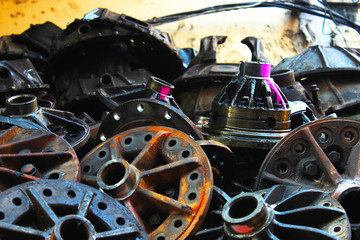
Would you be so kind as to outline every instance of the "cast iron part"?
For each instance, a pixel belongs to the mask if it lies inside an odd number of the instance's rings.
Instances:
[[[271,188],[252,193],[242,193],[236,196],[226,203],[222,211],[222,217],[224,221],[224,231],[227,239],[291,239],[295,240],[310,239],[350,239],[350,224],[345,212],[341,205],[334,199],[322,191],[316,190],[303,190],[297,187],[282,186],[278,185]]]
[[[32,64],[29,59],[21,59],[15,60],[0,61],[0,92],[3,94],[11,92],[25,91],[34,90],[45,89],[49,88],[49,85],[43,82]]]
[[[20,127],[29,127],[49,130],[65,139],[74,149],[78,149],[85,144],[89,137],[89,126],[81,120],[75,117],[72,113],[58,110],[40,107],[38,105],[36,96],[29,94],[23,94],[17,95],[11,97],[6,100],[6,109],[1,112],[0,120]]]
[[[81,160],[82,176],[82,181],[90,185],[99,187],[111,196],[123,203],[137,218],[141,222],[148,233],[150,239],[158,240],[171,239],[185,239],[194,234],[205,216],[211,200],[213,181],[210,163],[200,146],[190,137],[186,134],[175,129],[154,126],[150,127],[142,127],[129,130],[113,137],[99,145]]]
[[[16,240],[25,239],[66,240],[70,240],[74,239],[81,240],[109,239],[144,240],[148,239],[147,235],[141,226],[128,210],[123,206],[105,194],[91,187],[76,182],[49,180],[41,180],[22,184],[14,187],[0,194],[0,235],[4,240],[12,239]]]
[[[44,179],[51,179],[75,181],[80,181],[80,164],[75,152],[68,143],[58,136],[47,131],[38,129],[31,129],[12,127],[0,133],[0,192],[18,184],[29,181]]]
[[[355,112],[354,111],[360,103],[360,88],[358,82],[358,73],[360,69],[360,58],[348,50],[341,47],[334,47],[314,46],[309,48],[304,52],[293,57],[282,61],[273,69],[274,71],[282,69],[293,69],[295,74],[296,79],[301,80],[301,84],[313,95],[314,104],[316,104],[316,97],[321,102],[323,110],[327,114],[338,112],[351,108],[349,111]],[[352,114],[345,114],[344,116]]]
[[[45,80],[51,84],[57,92],[59,106],[63,107],[75,100],[87,99],[96,94],[96,90],[101,87],[114,86],[141,85],[148,79],[130,73],[142,69],[170,82],[181,74],[183,70],[183,63],[171,38],[168,34],[154,28],[147,23],[123,14],[119,14],[100,8],[87,13],[82,19],[76,19],[73,23],[69,24],[62,34],[57,35],[54,39],[51,57],[48,64],[45,76]]]
[[[262,149],[270,149],[283,137],[290,131],[290,109],[286,98],[279,88],[270,76],[271,69],[271,65],[267,63],[255,62],[240,62],[239,75],[233,78],[218,94],[214,99],[209,124],[203,126],[202,130],[207,138],[221,142],[229,146]]]
[[[107,106],[112,109],[117,108],[120,104],[130,100],[142,98],[147,98],[161,101],[165,103],[168,103],[175,107],[179,108],[172,96],[174,89],[173,85],[159,78],[153,76],[149,76],[146,85],[121,86],[119,87],[110,87],[102,88],[97,91],[97,97]]]
[[[274,67],[273,71],[277,71],[283,69],[290,69],[294,70],[295,77],[300,80],[302,78],[313,76],[319,76],[324,74],[345,73],[354,73],[359,72],[360,68],[360,58],[348,50],[344,48],[337,46],[333,47],[329,47],[317,45],[310,47],[303,52],[293,57],[283,59],[278,65]]]
[[[137,99],[125,102],[114,109],[103,119],[96,139],[100,142],[104,141],[120,132],[127,130],[127,129],[142,126],[157,125],[175,128],[180,130],[186,133],[196,140],[204,140],[200,132],[195,125],[182,111],[177,108],[172,106],[169,104],[159,100],[147,99]]]
[[[223,144],[219,142],[211,140],[199,140],[195,142],[197,142],[200,146],[207,156],[209,160],[213,170],[214,180],[214,185],[224,188],[230,184],[236,174],[236,158],[230,148]]]
[[[0,60],[11,60],[18,59],[29,58],[37,70],[41,72],[46,64],[47,58],[49,54],[52,43],[52,38],[56,35],[61,33],[62,29],[50,22],[46,22],[42,24],[31,25],[29,29],[20,34],[14,34],[10,36],[4,36],[0,38]]]
[[[360,211],[357,204],[360,200],[360,190],[359,157],[360,147],[359,142],[360,126],[360,122],[354,120],[342,118],[331,118],[313,121],[294,130],[280,141],[268,154],[261,167],[258,176],[256,186],[258,190],[276,184],[283,184],[300,185],[330,193],[336,199],[342,204],[349,217],[353,230],[359,230],[360,226]]]
[[[299,81],[295,81],[294,71],[290,69],[284,69],[272,72],[271,76],[281,89],[284,94],[289,101],[300,101],[304,102],[308,104],[309,108],[311,108],[317,118],[325,117],[322,108],[321,102],[319,101],[317,93],[311,91],[312,97],[310,95],[302,85]]]
[[[249,36],[251,37],[247,37],[240,42],[244,44],[250,49],[252,56],[251,62],[252,61],[269,62],[269,60],[267,58],[265,53],[263,40],[260,38],[255,38],[257,37]]]
[[[223,36],[209,36],[201,39],[200,51],[196,57],[191,61],[191,67],[188,67],[184,73],[172,83],[176,86],[174,93],[175,98],[186,115],[193,119],[198,116],[203,115],[208,116],[211,110],[211,104],[216,95],[224,86],[228,82],[238,73],[238,65],[236,64],[216,63],[216,50],[217,46],[225,42],[227,37]]]

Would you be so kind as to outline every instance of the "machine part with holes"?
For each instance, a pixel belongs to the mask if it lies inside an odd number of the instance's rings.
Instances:
[[[313,95],[314,105],[317,101],[321,101],[322,108],[326,114],[334,113],[342,113],[338,116],[345,116],[352,115],[357,110],[360,103],[360,88],[358,82],[358,73],[360,69],[360,57],[341,47],[312,46],[302,53],[291,58],[285,59],[276,66],[273,70],[288,69],[293,69],[295,74],[296,79],[301,80],[301,84]],[[318,95],[318,100],[314,99],[314,95]],[[342,112],[348,110],[348,114]],[[318,85],[315,88],[314,84]]]
[[[100,8],[87,13],[82,19],[77,19],[66,27],[63,33],[54,38],[52,52],[45,75],[45,80],[53,86],[57,93],[59,106],[63,107],[74,101],[85,100],[95,94],[98,88],[109,86],[141,85],[147,80],[140,77],[128,78],[127,74],[138,69],[144,69],[154,75],[170,82],[182,73],[184,66],[172,39],[168,34],[160,31],[147,23],[123,14],[119,14]]]
[[[176,79],[173,83],[175,87],[174,96],[180,107],[186,115],[193,119],[198,116],[203,115],[209,115],[211,110],[211,105],[216,95],[224,86],[228,82],[238,73],[238,64],[234,64],[216,63],[216,50],[217,46],[225,42],[227,37],[223,36],[209,36],[201,39],[200,51],[196,57],[192,61],[190,65],[184,73],[183,75]]]
[[[13,127],[1,132],[0,137],[1,146],[0,147],[0,192],[19,184],[25,182],[43,179],[51,179],[75,181],[80,181],[80,164],[76,154],[68,143],[58,136],[47,131],[38,129],[31,129]]]
[[[31,25],[29,29],[20,34],[14,34],[10,36],[4,36],[0,38],[0,60],[9,60],[18,59],[29,58],[37,70],[38,71],[42,71],[46,63],[50,50],[52,43],[52,38],[56,35],[61,33],[62,29],[50,22],[46,22],[42,24]]]
[[[348,215],[354,231],[360,231],[360,211],[357,204],[360,200],[360,190],[359,157],[360,147],[359,143],[360,125],[360,121],[342,118],[331,118],[313,121],[294,130],[280,141],[268,154],[261,167],[258,176],[256,186],[257,189],[265,188],[275,184],[283,184],[300,185],[330,193],[336,199],[341,203]]]
[[[295,240],[310,239],[328,240],[333,239],[350,239],[351,234],[349,221],[343,208],[338,202],[327,194],[321,191],[312,189],[306,190],[296,187],[278,185],[271,188],[251,193],[242,193],[234,197],[223,206],[222,215],[224,223],[224,232],[227,239],[291,239]]]
[[[185,239],[194,234],[205,216],[211,200],[213,181],[211,167],[206,155],[198,144],[186,134],[177,130],[164,127],[152,126],[132,129],[117,135],[100,144],[81,160],[82,182],[94,186],[100,187],[103,191],[123,203],[137,218],[141,222],[148,233],[150,239],[158,240],[165,239]]]
[[[0,194],[0,235],[2,239],[12,239],[16,240],[25,239],[67,240],[74,239],[115,239],[144,240],[148,239],[146,232],[131,213],[123,206],[105,194],[93,188],[80,183],[66,181],[46,180],[41,180],[22,184],[9,189]]]
[[[196,142],[200,145],[200,146],[207,156],[213,169],[214,185],[220,187],[224,188],[230,184],[236,174],[236,158],[230,148],[223,144],[219,142],[211,140],[200,140]]]
[[[301,84],[299,81],[295,81],[294,71],[290,69],[283,69],[272,73],[271,76],[281,89],[284,94],[289,101],[300,101],[305,102],[314,113],[317,118],[321,118],[325,116],[322,109],[321,103],[318,98],[317,91],[311,91],[312,97],[310,95],[307,91]]]
[[[290,109],[286,98],[279,88],[270,76],[271,69],[271,65],[267,63],[255,62],[240,62],[239,74],[230,81],[218,94],[214,99],[209,124],[203,125],[202,132],[207,138],[221,142],[229,146],[238,147],[260,149],[270,149],[283,137],[290,131]]]
[[[159,78],[150,75],[147,81],[146,86],[142,85],[123,86],[115,87],[108,87],[97,90],[97,97],[107,106],[112,109],[117,108],[120,104],[133,99],[145,98],[157,100],[170,104],[175,107],[179,108],[174,99],[172,93],[174,89],[173,85]]]
[[[159,100],[145,99],[137,99],[135,100],[127,101],[111,111],[103,120],[100,127],[97,138],[100,143],[115,135],[120,132],[133,128],[141,126],[158,125],[178,129],[189,135],[196,140],[203,140],[202,135],[195,125],[181,110]]]
[[[1,112],[0,121],[21,127],[28,127],[45,129],[58,135],[68,142],[74,149],[78,149],[86,143],[89,137],[90,130],[88,125],[78,118],[77,118],[70,112],[40,107],[38,105],[36,96],[31,94],[22,94],[20,95],[16,95],[11,97],[6,100],[6,108]]]

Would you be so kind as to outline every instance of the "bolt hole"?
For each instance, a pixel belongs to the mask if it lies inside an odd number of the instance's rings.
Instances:
[[[91,166],[87,165],[83,167],[83,172],[86,173],[90,172],[90,167]]]
[[[132,143],[132,139],[133,138],[129,137],[125,139],[124,143],[127,145],[128,145]]]
[[[104,158],[106,155],[106,151],[103,150],[99,152],[98,155],[99,158]]]
[[[122,116],[118,113],[114,113],[113,116],[113,118],[117,121],[119,121],[121,117]]]
[[[69,192],[68,190],[67,196],[68,194],[69,198],[75,198],[76,197],[76,193],[72,190],[70,190]]]
[[[194,192],[193,192],[189,194],[188,197],[189,200],[195,200],[197,196],[198,195]]]
[[[176,140],[172,139],[173,140],[170,140],[168,144],[170,148],[171,147],[174,147],[176,144],[177,143]]]
[[[51,173],[48,178],[49,179],[59,179],[60,178],[60,174],[56,172],[55,173]]]
[[[152,138],[153,137],[149,134],[145,136],[144,139],[146,142],[150,141]]]
[[[338,233],[342,231],[342,227],[340,226],[335,226],[333,229],[334,234],[335,233]]]
[[[190,179],[193,181],[197,180],[199,178],[199,174],[197,173],[193,173],[190,175]]]
[[[116,220],[117,224],[122,226],[123,225],[125,224],[125,219],[121,217],[118,217]]]
[[[279,163],[276,168],[278,172],[282,175],[284,175],[288,173],[289,169],[287,164],[285,163]]]
[[[295,146],[295,152],[299,154],[301,154],[305,153],[305,148],[304,144],[300,143],[297,143]]]
[[[88,25],[83,25],[79,27],[78,32],[81,34],[85,34],[89,32],[90,28]]]
[[[190,156],[190,152],[188,150],[184,150],[186,151],[183,151],[181,155],[182,155],[183,158],[186,158]]]
[[[112,76],[109,74],[106,74],[102,75],[102,76],[100,80],[102,84],[107,85],[111,84],[112,82]]]
[[[137,107],[136,107],[138,112],[143,112],[144,110],[144,106],[142,104],[138,104]]]
[[[22,204],[22,200],[19,198],[17,197],[12,200],[12,201],[14,205],[19,206]]]
[[[165,111],[164,115],[165,119],[170,120],[172,117],[171,113],[167,111]]]
[[[98,203],[98,208],[101,210],[106,210],[107,209],[107,205],[105,203],[101,202]]]
[[[2,220],[6,217],[5,216],[4,212],[0,212],[0,220]]]
[[[165,240],[165,237],[164,236],[161,236],[157,237],[157,240]]]
[[[319,135],[318,140],[319,142],[324,144],[328,142],[329,141],[329,137],[327,133],[323,132],[322,131]]]
[[[329,202],[324,202],[323,204],[322,202],[322,206],[329,207],[331,206],[331,203]]]
[[[0,78],[3,79],[7,79],[10,75],[10,71],[6,68],[2,67],[1,69],[0,67]]]
[[[183,223],[182,220],[177,220],[174,222],[174,226],[177,228],[181,227]]]
[[[346,131],[344,135],[344,137],[345,141],[349,142],[353,141],[354,137],[354,133],[350,131]]]
[[[52,191],[49,189],[44,189],[43,191],[43,195],[47,197],[48,197],[52,196]]]
[[[266,120],[266,124],[268,128],[273,129],[276,125],[276,119],[275,119],[271,117],[270,117]]]

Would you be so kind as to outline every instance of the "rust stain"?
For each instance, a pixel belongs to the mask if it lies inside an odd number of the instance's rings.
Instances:
[[[22,4],[27,2],[29,0],[13,0],[16,5]]]

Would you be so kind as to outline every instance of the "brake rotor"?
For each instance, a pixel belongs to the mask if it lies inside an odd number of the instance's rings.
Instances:
[[[88,186],[74,182],[50,180],[25,183],[14,187],[0,194],[0,235],[2,239],[12,239],[16,240],[25,239],[43,239],[52,240],[57,239],[66,240],[75,239],[79,240],[100,239],[134,239],[132,240],[148,239],[146,233],[141,226],[127,209],[102,192]]]
[[[75,152],[67,142],[58,136],[47,131],[38,129],[29,129],[13,127],[0,134],[0,193],[8,188],[24,182],[43,179],[52,179],[76,181],[80,181],[80,165]]]
[[[261,189],[279,183],[304,186],[331,193],[332,196],[340,202],[348,214],[353,230],[360,230],[360,210],[357,205],[360,200],[360,188],[359,157],[360,147],[359,142],[360,122],[355,120],[338,118],[330,119],[332,118],[313,121],[294,130],[277,144],[268,154],[261,167],[257,179],[256,188]]]
[[[126,131],[111,138],[99,145],[83,158],[81,163],[82,173],[82,182],[99,187],[105,192],[121,202],[132,212],[143,225],[149,235],[150,239],[162,240],[169,239],[184,239],[192,235],[201,224],[209,206],[212,194],[213,178],[209,161],[201,148],[191,137],[184,133],[174,129],[163,127],[152,126],[136,128]]]

